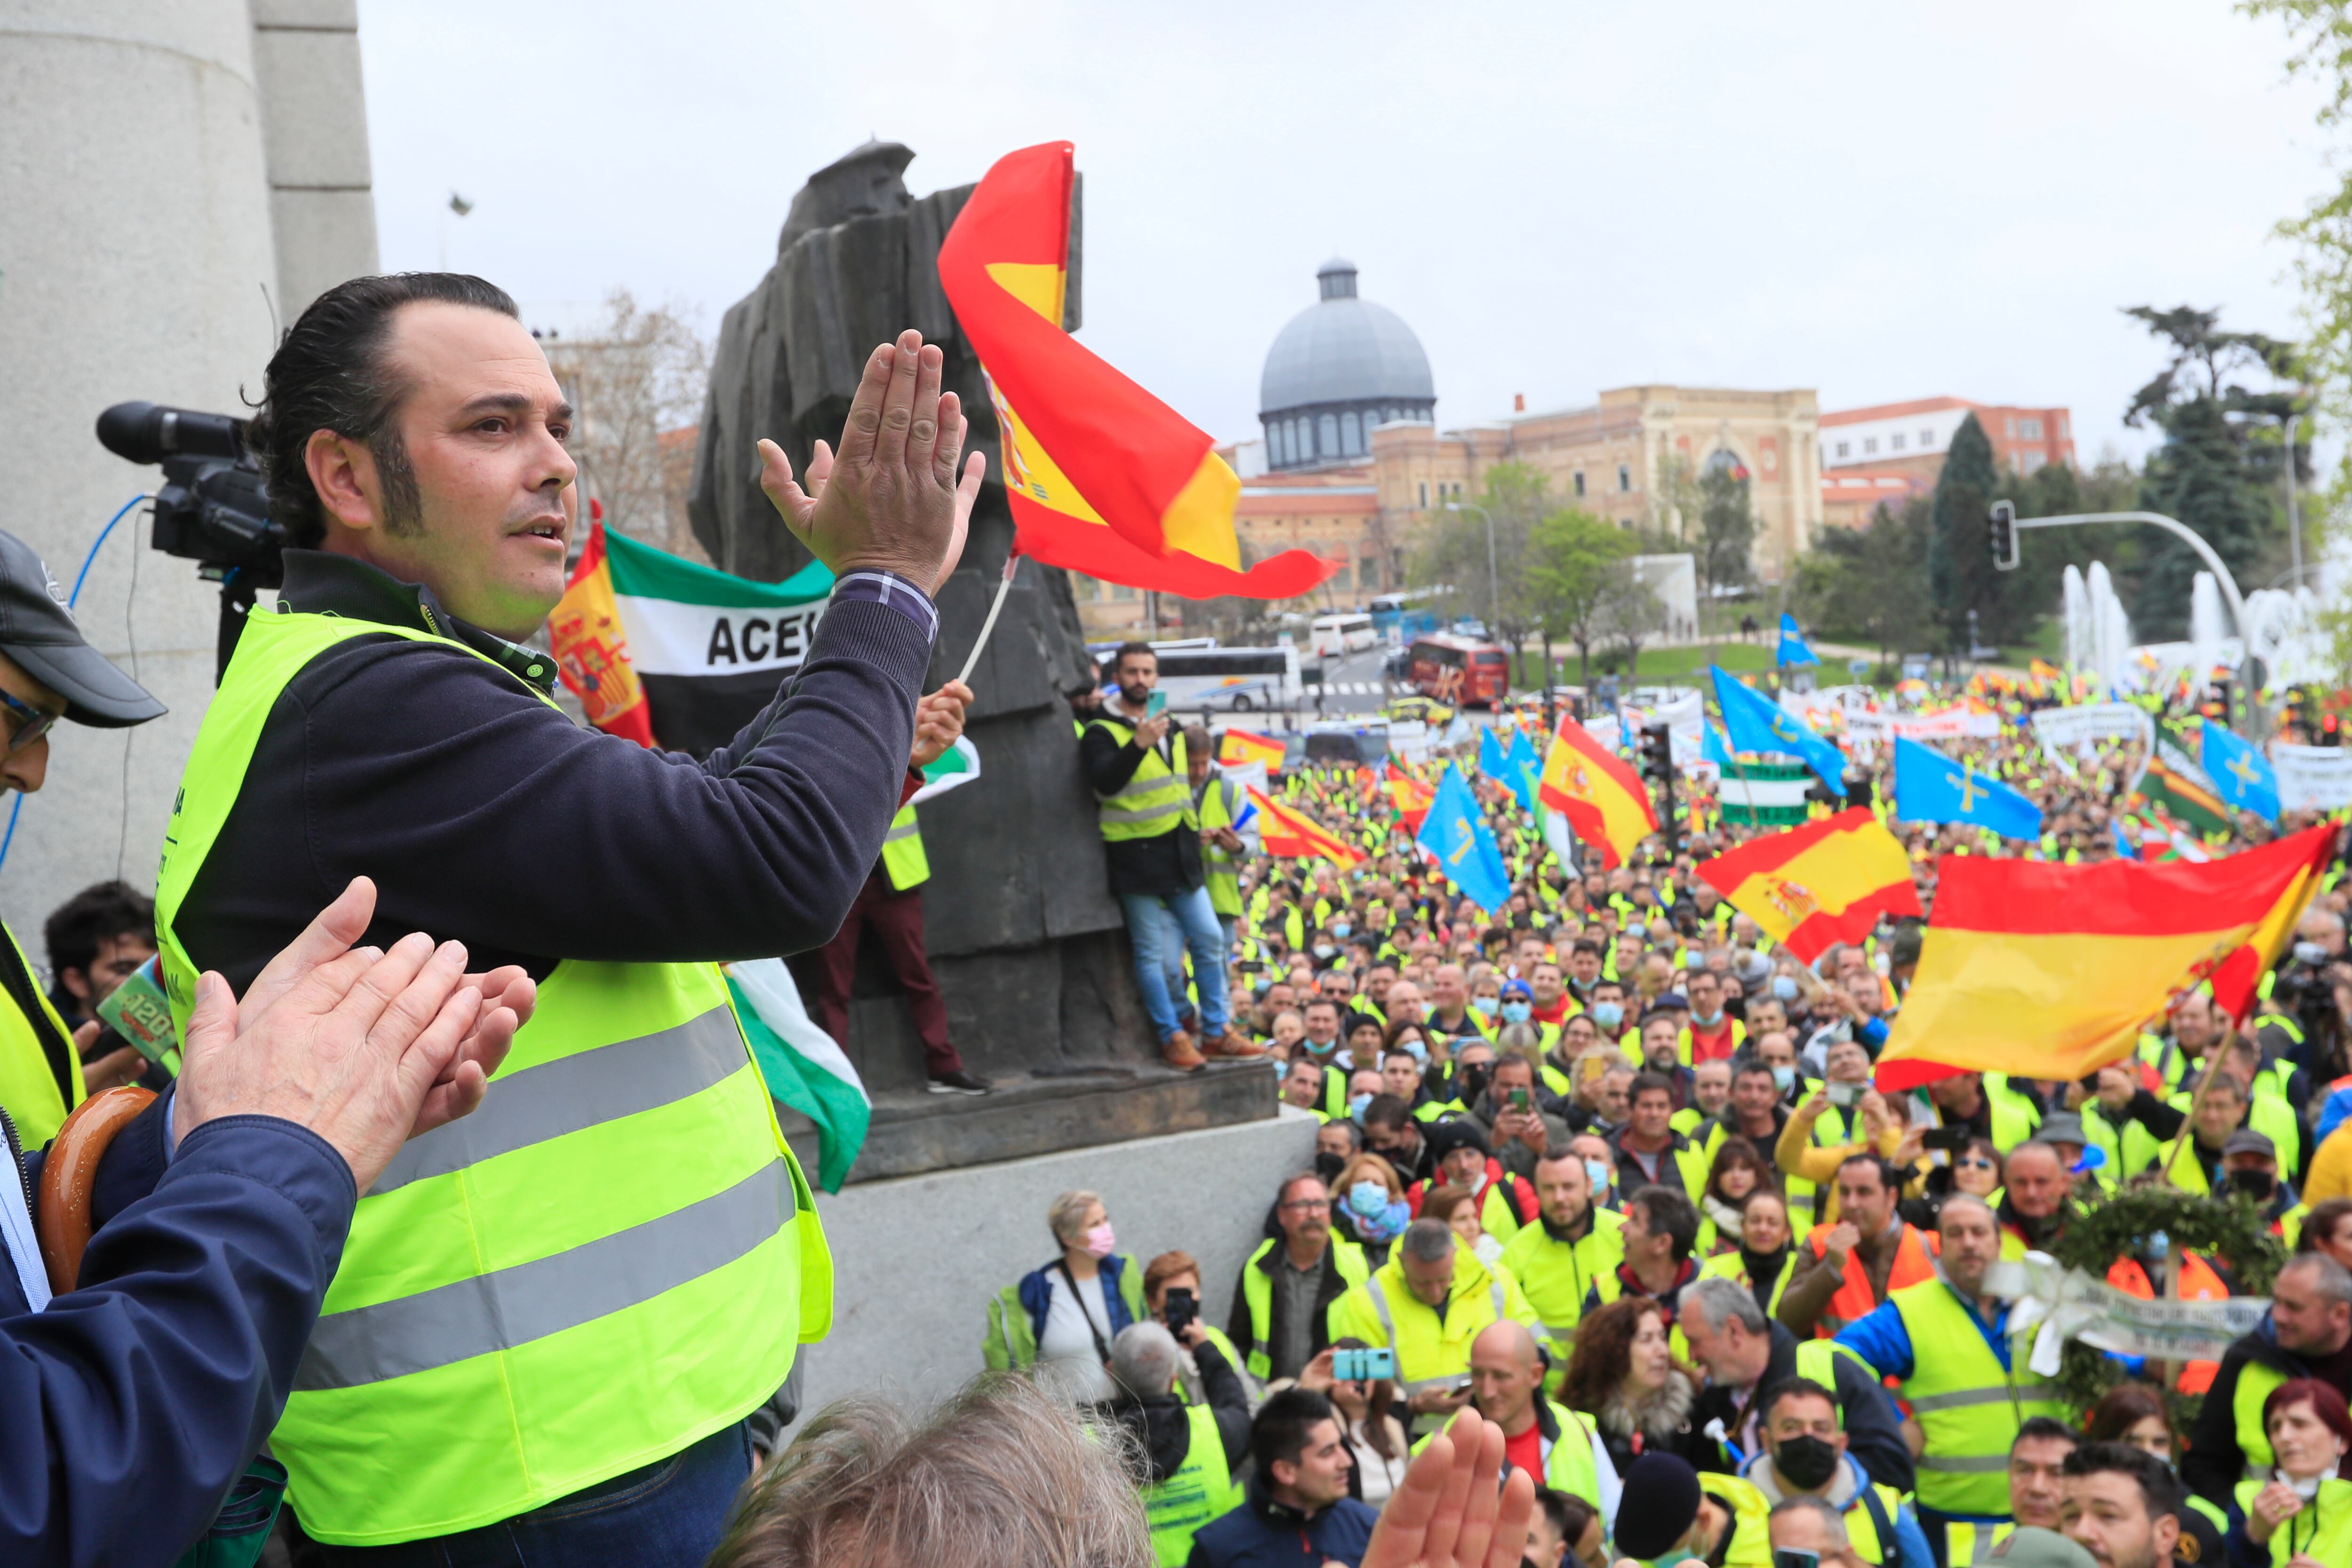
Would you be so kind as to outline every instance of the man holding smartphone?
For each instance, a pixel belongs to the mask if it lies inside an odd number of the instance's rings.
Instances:
[[[1117,650],[1113,670],[1118,689],[1080,735],[1081,767],[1099,803],[1098,820],[1112,892],[1119,900],[1129,934],[1139,989],[1168,1065],[1187,1072],[1203,1067],[1207,1056],[1254,1057],[1265,1050],[1231,1027],[1223,935],[1206,888],[1198,810],[1191,793],[1186,743],[1165,715],[1166,697],[1157,691],[1157,655],[1148,643],[1131,641]],[[1174,952],[1171,943],[1191,951],[1202,1037],[1198,1040],[1180,1024],[1181,997],[1171,995],[1167,976]]]

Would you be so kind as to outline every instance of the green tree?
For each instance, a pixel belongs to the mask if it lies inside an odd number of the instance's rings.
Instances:
[[[1711,461],[1699,480],[1701,529],[1694,552],[1700,592],[1711,596],[1716,589],[1745,586],[1751,577],[1750,554],[1757,526],[1751,497],[1751,480],[1748,468],[1724,453],[1717,454],[1723,461]]]
[[[1454,591],[1454,610],[1492,620],[1491,632],[1517,651],[1540,626],[1528,587],[1527,570],[1530,537],[1538,522],[1553,509],[1546,476],[1525,462],[1505,462],[1488,469],[1475,503],[1433,514],[1413,571],[1417,586],[1448,585]]]
[[[1623,646],[1623,668],[1629,679],[1638,675],[1638,657],[1642,647],[1652,634],[1664,630],[1667,619],[1666,606],[1629,558],[1615,564],[1606,574],[1597,612],[1598,631],[1602,640]]]
[[[2135,395],[2125,420],[2134,427],[2154,424],[2167,439],[2147,462],[2142,487],[2142,507],[2184,522],[2211,546],[2244,591],[2263,585],[2273,557],[2284,554],[2283,517],[2277,504],[2281,451],[2274,437],[2287,415],[2301,413],[2305,402],[2295,390],[2249,390],[2236,379],[2250,373],[2270,380],[2294,378],[2299,369],[2294,346],[2263,334],[2222,331],[2218,313],[2182,306],[2163,312],[2143,305],[2126,311],[2171,346],[2168,364]],[[2134,625],[2151,639],[2185,636],[2191,580],[2203,563],[2185,543],[2168,538],[2152,545],[2133,606]]]
[[[1990,553],[1988,527],[1990,504],[2001,492],[1989,439],[1971,413],[1952,436],[1933,497],[1925,563],[1927,581],[1944,650],[1964,652],[1969,648],[1969,612],[1977,612],[1979,636],[1997,639],[2005,629],[2002,613],[2007,575],[1997,571]]]
[[[1572,508],[1552,512],[1538,521],[1530,538],[1526,587],[1546,638],[1548,664],[1549,641],[1556,637],[1572,643],[1580,650],[1580,685],[1590,685],[1591,650],[1602,638],[1602,607],[1637,542],[1630,533],[1591,513]]]
[[[1814,547],[1796,560],[1791,588],[1793,606],[1801,620],[1831,637],[1875,644],[1885,663],[1902,652],[1918,651],[1917,639],[1936,624],[1936,607],[1928,591],[1927,562],[1932,508],[1927,497],[1914,497],[1898,512],[1881,506],[1867,527],[1822,529]]]

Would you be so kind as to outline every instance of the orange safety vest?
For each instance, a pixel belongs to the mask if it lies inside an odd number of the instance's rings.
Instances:
[[[2193,1252],[2182,1253],[2179,1298],[2186,1301],[2225,1300],[2231,1293],[2211,1266]],[[2158,1294],[2142,1265],[2135,1259],[2124,1257],[2112,1265],[2106,1274],[2106,1283],[2140,1300],[2156,1300]],[[2206,1395],[2221,1366],[2217,1361],[2196,1361],[2186,1364],[2175,1385],[2183,1394]]]
[[[1888,1281],[1889,1292],[1936,1278],[1935,1254],[1940,1239],[1905,1222]],[[1864,1270],[1857,1268],[1847,1274],[1827,1305],[1826,1313],[1834,1314],[1842,1324],[1849,1324],[1870,1313],[1879,1304]],[[1807,1240],[1817,1260],[1825,1258],[1827,1224],[1815,1226]],[[1816,1337],[1832,1338],[1834,1332],[1825,1323],[1817,1323]]]

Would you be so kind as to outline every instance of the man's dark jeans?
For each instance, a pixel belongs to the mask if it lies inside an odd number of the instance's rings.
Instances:
[[[381,1547],[325,1547],[324,1561],[333,1568],[699,1568],[716,1548],[736,1493],[751,1474],[751,1449],[745,1427],[739,1422],[663,1461],[627,1473],[516,1518],[457,1534]]]

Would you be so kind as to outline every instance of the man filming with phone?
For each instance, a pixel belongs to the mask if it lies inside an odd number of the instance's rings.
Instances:
[[[1129,935],[1137,983],[1167,1064],[1181,1071],[1197,1071],[1213,1056],[1241,1058],[1261,1055],[1264,1049],[1229,1025],[1225,939],[1205,884],[1198,810],[1190,789],[1186,741],[1165,714],[1155,653],[1147,643],[1130,642],[1118,648],[1113,669],[1118,690],[1084,730],[1080,741],[1081,768],[1099,803],[1098,820],[1112,892],[1120,903]],[[1181,1027],[1185,998],[1171,994],[1168,973],[1181,968],[1179,948],[1191,952],[1201,1037]]]
[[[308,306],[272,357],[248,439],[268,476],[269,514],[290,538],[278,612],[251,614],[190,755],[157,892],[157,933],[173,1009],[183,1026],[198,970],[220,970],[238,989],[355,873],[381,884],[371,942],[418,928],[464,941],[479,966],[517,965],[538,983],[537,1006],[483,1114],[412,1143],[360,1198],[348,1248],[270,1446],[290,1474],[289,1504],[329,1563],[437,1563],[509,1552],[552,1561],[685,1568],[708,1557],[751,1462],[744,1424],[830,1324],[830,1264],[808,1186],[786,1147],[715,963],[810,950],[840,926],[908,793],[916,706],[938,628],[930,595],[955,565],[982,473],[938,351],[909,331],[868,357],[836,456],[820,442],[802,487],[780,447],[764,442],[762,489],[836,582],[802,665],[762,715],[703,762],[576,727],[551,700],[553,661],[526,645],[562,595],[579,496],[567,444],[575,413],[508,295],[476,277],[429,273],[351,279]]]

